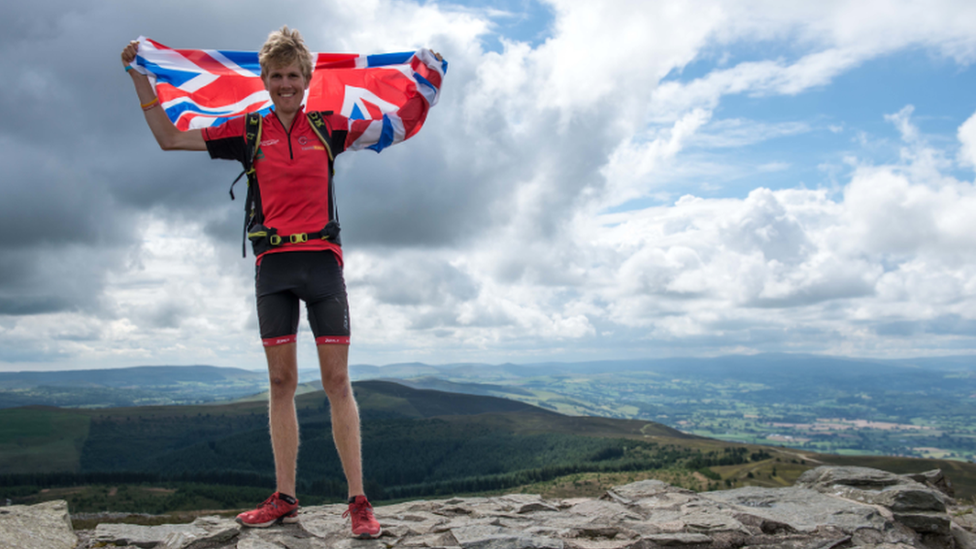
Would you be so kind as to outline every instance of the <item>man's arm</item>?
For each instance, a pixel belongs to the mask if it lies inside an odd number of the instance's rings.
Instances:
[[[147,76],[142,74],[135,70],[127,69],[131,77],[144,112],[146,121],[162,150],[184,150],[203,151],[207,149],[200,129],[184,131],[177,129],[161,107]],[[138,41],[132,41],[123,49],[121,57],[123,65],[127,67],[134,61],[138,51]]]

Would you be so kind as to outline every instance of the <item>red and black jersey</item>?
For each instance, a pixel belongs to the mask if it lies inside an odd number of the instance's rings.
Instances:
[[[311,233],[322,230],[328,222],[336,219],[335,193],[332,184],[330,159],[325,147],[312,128],[304,111],[300,110],[295,117],[290,131],[286,131],[274,111],[263,117],[260,141],[254,164],[259,185],[263,225],[276,229],[279,234]],[[219,126],[203,129],[203,135],[211,158],[229,159],[243,162],[249,152],[245,138],[245,117],[237,117]],[[348,118],[335,114],[324,114],[323,118],[328,129],[327,136],[334,156],[344,151],[349,143]],[[257,259],[258,263],[264,254],[292,251],[332,250],[342,263],[341,247],[328,240],[310,239],[301,243],[286,243],[263,253]]]

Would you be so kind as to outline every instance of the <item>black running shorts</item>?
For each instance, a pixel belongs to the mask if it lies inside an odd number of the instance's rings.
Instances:
[[[279,345],[296,341],[300,314],[299,300],[306,302],[308,319],[317,344],[349,344],[350,334],[347,296],[341,267],[332,251],[295,251],[266,254],[256,268],[255,280],[258,316],[262,340],[265,346]]]

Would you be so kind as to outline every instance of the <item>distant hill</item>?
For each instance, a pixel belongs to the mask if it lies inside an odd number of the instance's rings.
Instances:
[[[976,415],[976,360],[968,356],[894,360],[859,359],[799,354],[763,354],[716,357],[494,365],[471,363],[435,365],[407,363],[384,366],[352,365],[349,372],[354,380],[391,380],[414,388],[506,398],[566,415],[653,421],[687,433],[734,442],[783,445],[820,453],[888,455],[976,461],[976,442],[969,429]],[[263,372],[197,366],[193,367],[146,367],[117,370],[0,374],[0,408],[32,405],[89,408],[255,401],[266,400],[267,381]],[[319,391],[317,369],[300,371],[301,393]]]
[[[901,390],[918,388],[920,384],[930,387],[954,386],[958,383],[934,376],[932,372],[976,372],[976,357],[962,356],[891,360],[865,359],[781,353],[777,354],[738,355],[704,358],[683,358],[514,364],[453,363],[438,365],[407,363],[379,366],[358,364],[349,366],[353,380],[384,379],[403,380],[407,385],[474,394],[506,394],[527,396],[531,394],[513,382],[530,378],[562,378],[575,375],[650,373],[688,377],[735,380],[745,382],[775,382],[781,385],[803,386],[810,381],[837,385],[884,382],[889,389]],[[142,366],[125,368],[51,371],[0,372],[0,408],[29,405],[47,405],[76,407],[195,403],[237,398],[262,392],[267,388],[267,372],[231,368],[197,365],[193,366]],[[316,367],[300,370],[300,383],[316,381],[320,377]]]
[[[858,359],[798,354],[766,354],[699,358],[683,358],[565,363],[418,366],[409,364],[395,365],[389,370],[352,369],[361,376],[386,373],[386,379],[395,379],[394,372],[406,377],[402,382],[418,388],[424,387],[511,398],[566,414],[653,420],[687,432],[728,441],[783,445],[816,452],[846,454],[867,454],[976,461],[976,440],[971,435],[971,426],[976,416],[976,358],[967,356],[895,360]]]
[[[146,366],[112,369],[69,370],[48,372],[42,371],[0,372],[0,389],[21,389],[39,386],[60,387],[80,387],[143,388],[176,385],[180,383],[197,383],[220,384],[242,380],[249,382],[259,382],[267,378],[267,373],[234,368],[224,368],[201,365],[194,366]]]
[[[112,369],[71,370],[44,372],[0,372],[0,408],[36,405],[67,407],[113,407],[151,405],[192,404],[234,399],[264,391],[268,386],[267,372],[199,365],[193,366],[146,366]],[[318,378],[318,370],[301,370],[300,382]]]
[[[786,448],[732,443],[690,435],[653,421],[573,416],[502,398],[411,388],[392,381],[372,380],[353,383],[363,420],[363,450],[367,489],[378,500],[511,490],[519,486],[548,487],[568,493],[602,482],[616,482],[626,478],[656,476],[700,490],[747,485],[780,486],[789,484],[804,471],[820,463],[860,464],[900,472],[917,472],[938,467],[945,469],[961,497],[976,496],[976,464],[870,456],[830,456]],[[41,487],[70,499],[74,510],[106,510],[113,500],[124,510],[160,513],[172,509],[233,508],[254,504],[252,500],[273,487],[273,462],[267,429],[267,402],[251,400],[225,404],[82,409],[31,407],[0,410],[0,496],[35,497]],[[341,469],[332,441],[328,401],[321,390],[300,395],[296,400],[302,431],[299,492],[307,503],[341,499],[346,494]],[[117,491],[130,499],[111,499],[109,487],[138,486]],[[91,489],[57,490],[53,488],[94,485]]]
[[[449,488],[459,481],[482,486],[515,485],[520,474],[553,475],[560,471],[597,470],[640,466],[661,467],[699,456],[699,449],[671,447],[671,441],[704,441],[661,425],[643,421],[571,417],[506,399],[414,389],[386,381],[367,381],[354,384],[363,419],[364,458],[375,492],[400,495]],[[9,476],[0,478],[0,486],[18,482],[16,475],[31,475],[25,481],[36,484],[39,478],[112,479],[178,479],[263,485],[273,477],[273,464],[267,430],[266,402],[253,401],[219,405],[112,408],[95,410],[34,407],[0,410],[0,470]],[[303,435],[300,469],[308,480],[307,491],[329,494],[338,490],[343,478],[330,433],[328,402],[322,391],[301,395],[296,399]]]
[[[894,373],[899,376],[922,377],[932,371],[976,371],[976,356],[933,357],[895,360],[846,358],[821,355],[768,353],[753,355],[730,355],[717,357],[697,358],[682,357],[654,359],[565,362],[547,362],[523,364],[501,364],[497,365],[465,363],[434,365],[418,363],[391,364],[387,366],[355,365],[350,366],[351,374],[358,379],[377,378],[407,378],[429,376],[471,379],[505,379],[582,374],[586,375],[611,373],[642,372],[693,374],[700,376],[732,376],[744,380],[767,379],[770,374],[777,377],[835,379],[859,379]]]

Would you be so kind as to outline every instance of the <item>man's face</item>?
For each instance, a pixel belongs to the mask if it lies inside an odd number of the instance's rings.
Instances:
[[[301,106],[308,84],[303,75],[300,65],[296,62],[283,67],[271,67],[262,78],[266,89],[269,93],[276,110],[280,113],[296,113]]]

